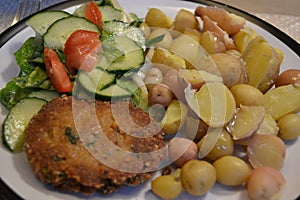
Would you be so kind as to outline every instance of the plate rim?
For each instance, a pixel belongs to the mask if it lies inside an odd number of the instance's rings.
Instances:
[[[300,57],[300,43],[299,43],[280,29],[271,24],[252,14],[248,12],[233,6],[229,5],[225,3],[219,2],[212,0],[177,0],[179,1],[183,1],[197,3],[204,5],[210,6],[214,6],[224,8],[232,13],[236,14],[243,17],[248,21],[253,23],[271,34],[281,41]],[[25,23],[27,19],[29,19],[33,14],[21,20],[14,25],[8,28],[0,34],[0,49],[4,45],[16,34],[23,29],[27,27]],[[39,11],[37,13],[49,10],[65,9],[69,7],[81,4],[87,2],[87,0],[74,0],[70,1],[63,1],[59,3],[46,8]]]
[[[176,0],[179,1],[183,1],[197,3],[208,6],[214,6],[224,8],[230,12],[238,15],[244,17],[248,21],[260,27],[274,36],[288,47],[300,57],[300,44],[295,40],[284,32],[273,25],[250,13],[233,6],[229,5],[225,3],[219,2],[212,0]],[[64,1],[43,9],[21,20],[14,25],[8,28],[0,34],[0,48],[2,48],[5,44],[22,30],[26,28],[27,26],[25,22],[32,16],[37,13],[46,11],[51,10],[66,9],[66,8],[82,4],[87,2],[87,0],[76,0],[68,1],[64,0]],[[0,199],[4,199],[19,200],[23,199],[4,182],[0,176]]]

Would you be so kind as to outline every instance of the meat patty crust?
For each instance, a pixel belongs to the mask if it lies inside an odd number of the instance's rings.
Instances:
[[[127,102],[120,101],[115,103],[96,101],[77,100],[71,97],[64,97],[55,99],[43,106],[39,113],[32,118],[26,130],[25,139],[25,152],[28,160],[34,172],[41,181],[51,185],[63,191],[72,192],[79,192],[85,194],[91,194],[98,192],[104,194],[108,194],[117,190],[122,186],[127,185],[137,185],[151,178],[152,170],[156,169],[164,157],[164,153],[147,156],[147,162],[132,162],[131,158],[128,161],[132,168],[144,169],[149,168],[150,170],[145,170],[140,173],[136,173],[125,171],[107,166],[97,159],[93,151],[87,148],[89,146],[96,146],[99,141],[87,143],[82,141],[82,137],[90,138],[91,135],[96,135],[94,128],[94,121],[100,124],[105,136],[116,147],[130,153],[145,153],[162,150],[165,145],[163,139],[161,129],[156,123],[152,123],[151,118],[147,113]],[[119,117],[128,108],[130,117],[134,123],[127,123],[126,128],[120,128],[120,123],[116,123],[114,111],[112,109],[112,104],[120,113]],[[121,166],[124,165],[124,159],[120,159],[116,154],[109,154],[107,149],[103,149],[96,148],[102,155],[106,155],[107,160],[114,160],[113,164]],[[135,135],[127,134],[128,131],[135,132],[146,137],[138,137]],[[126,124],[125,120],[127,117],[121,117],[121,124]],[[74,115],[74,108],[81,112]],[[138,126],[143,127],[147,126],[147,128],[138,128]],[[80,132],[77,131],[80,126]],[[150,128],[152,133],[149,133]]]

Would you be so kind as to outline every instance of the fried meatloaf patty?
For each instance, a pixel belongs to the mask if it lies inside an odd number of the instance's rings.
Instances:
[[[39,113],[32,118],[26,130],[25,143],[25,152],[34,172],[41,181],[49,184],[63,191],[74,192],[80,192],[84,194],[91,194],[95,192],[99,192],[103,194],[108,194],[117,190],[122,186],[127,185],[137,185],[151,178],[152,172],[135,173],[131,172],[126,172],[111,168],[103,164],[94,157],[85,147],[80,139],[81,134],[93,134],[90,115],[91,108],[95,108],[97,118],[106,136],[112,143],[125,150],[132,152],[149,152],[161,149],[165,145],[163,141],[162,133],[158,124],[149,127],[158,133],[144,138],[134,137],[125,133],[117,124],[114,119],[110,102],[76,100],[71,97],[64,97],[55,99],[43,106]],[[129,106],[130,115],[134,122],[141,126],[146,126],[150,121],[149,115],[142,110],[126,102],[113,103],[120,112]],[[154,157],[142,167],[157,167],[163,156]],[[72,111],[72,100],[74,105],[79,110],[80,120],[74,122],[74,117]],[[76,129],[77,126],[81,126],[86,127],[88,133],[80,133],[80,137]],[[129,122],[125,130],[136,129]],[[140,134],[148,135],[147,129],[142,128]],[[136,167],[141,167],[142,163],[138,163]],[[120,161],[119,165],[125,164]]]

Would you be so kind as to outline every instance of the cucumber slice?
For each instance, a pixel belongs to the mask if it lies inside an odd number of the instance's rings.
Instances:
[[[24,98],[10,110],[9,114],[6,117],[3,126],[3,136],[2,134],[4,146],[5,145],[11,151],[15,153],[21,152],[23,149],[24,140],[25,134],[25,130],[27,127],[32,117],[40,110],[43,105],[47,103],[45,100],[37,98]]]
[[[44,40],[44,45],[53,49],[64,50],[64,45],[66,41],[73,32],[77,30],[87,30],[89,31],[98,32],[100,36],[101,32],[97,26],[91,22],[84,18],[75,16],[68,16],[70,17],[63,18],[53,23],[48,29],[43,38]]]
[[[115,82],[115,75],[102,70],[103,69],[98,68],[94,68],[91,72],[79,71],[77,79],[79,83],[88,93],[93,94],[98,93],[103,89],[109,86]]]
[[[35,32],[39,35],[43,36],[46,32],[50,25],[54,23],[56,21],[65,17],[71,16],[70,15],[70,14],[64,11],[46,11],[44,12],[40,12],[34,15],[29,19],[26,22],[27,25],[34,29]]]
[[[98,99],[105,101],[113,100],[117,100],[121,99],[130,98],[132,94],[126,90],[122,88],[118,85],[116,84],[114,84],[110,86],[109,87],[102,90],[98,92],[96,96],[97,96]]]
[[[136,69],[143,65],[145,60],[144,53],[143,49],[139,46],[132,40],[127,37],[123,36],[116,36],[115,39],[117,47],[120,51],[124,52],[125,55],[118,58],[112,63],[110,64],[106,70],[109,72],[119,73],[123,73],[128,71],[131,70]]]
[[[138,28],[129,24],[125,22],[119,21],[108,21],[103,24],[103,31],[106,32],[104,35],[108,35],[125,36],[133,40],[141,47],[145,50],[146,46],[146,38],[144,32]]]
[[[102,21],[104,22],[114,20],[121,20],[123,15],[121,10],[119,10],[111,6],[107,6],[108,5],[104,6],[98,6],[99,11],[100,10],[102,17]],[[86,5],[86,3],[75,10],[73,14],[80,17],[85,17]]]
[[[43,99],[48,102],[54,99],[55,98],[56,98],[60,97],[59,93],[55,91],[49,90],[38,90],[40,91],[35,91],[29,94],[28,97],[33,97]]]

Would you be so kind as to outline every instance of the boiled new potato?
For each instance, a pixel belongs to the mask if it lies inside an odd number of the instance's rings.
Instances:
[[[168,16],[161,10],[157,8],[150,8],[147,13],[145,18],[145,22],[151,27],[169,28],[173,25],[173,20]]]
[[[241,106],[238,110],[234,118],[228,123],[226,127],[227,131],[231,134],[234,140],[237,140],[244,139],[251,136],[257,130],[264,119],[264,118],[266,111],[264,107],[262,106]]]
[[[247,190],[248,196],[250,200],[254,200],[261,199],[262,195],[265,199],[275,200],[279,200],[280,199],[280,195],[286,183],[285,177],[283,175],[280,171],[270,167],[265,166],[261,166],[261,167],[256,168],[252,171],[248,181],[247,184]]]
[[[231,155],[233,154],[234,150],[234,143],[232,138],[230,134],[224,129],[223,129],[217,141],[211,150],[206,156],[208,158],[213,161],[218,159],[222,157],[222,156]],[[203,141],[205,138],[202,138],[198,144],[199,150],[201,148]]]
[[[173,95],[172,92],[169,87],[163,84],[159,83],[160,84],[155,84],[150,88],[148,96],[148,101],[150,105],[160,104],[161,105],[164,107],[166,107],[171,103]]]
[[[202,33],[200,41],[201,46],[203,46],[208,53],[211,54],[217,53],[221,53],[226,51],[226,47],[224,43],[224,42],[214,35],[214,33],[209,31],[206,31]]]
[[[249,165],[244,161],[242,159],[235,156],[223,156],[214,162],[213,165],[216,169],[217,175],[217,182],[227,186],[236,186],[241,185],[247,181],[250,175],[251,171],[251,169]]]
[[[178,71],[174,69],[172,69],[164,73],[163,82],[165,85],[169,86],[169,87],[174,95],[176,99],[181,100],[179,101],[185,102],[184,88],[186,87],[186,84],[179,75]]]
[[[300,115],[296,114],[288,114],[279,119],[278,123],[279,129],[280,127],[279,137],[285,140],[293,140],[297,138],[300,134]]]
[[[179,71],[178,72],[181,77],[183,77],[186,82],[191,84],[192,88],[199,89],[201,86],[207,82],[222,82],[222,78],[221,77],[210,73],[203,70],[187,69],[179,69]]]
[[[261,166],[267,166],[272,167],[278,170],[279,170],[283,167],[286,151],[286,147],[284,143],[279,137],[272,135],[264,135],[254,134],[254,136],[249,139],[248,142],[247,152],[248,158],[249,161],[254,168]]]
[[[231,87],[236,84],[245,83],[247,82],[247,78],[246,67],[242,60],[232,55],[224,53],[218,53],[211,55],[212,60],[214,61],[223,79],[224,84],[230,88]]]
[[[231,87],[236,84],[247,83],[247,72],[245,64],[241,59],[231,54],[225,53],[216,53],[209,56],[207,56],[200,60],[197,66],[196,67],[197,70],[203,70],[218,76],[221,76],[225,85],[230,88]]]
[[[214,21],[207,16],[205,15],[201,17],[201,18],[203,22],[203,30],[204,32],[208,31],[209,32],[213,32],[215,37],[216,37],[224,43],[227,50],[232,49],[236,49],[236,47],[233,40],[226,31],[225,31]]]
[[[162,199],[173,199],[175,198],[181,193],[182,189],[181,183],[179,178],[174,177],[176,176],[170,175],[163,175],[165,176],[160,176],[156,178],[151,182],[151,186],[152,192]]]
[[[156,38],[162,35],[165,37],[159,42],[154,44],[154,47],[157,48],[168,49],[171,45],[173,41],[173,38],[169,30],[168,29],[160,28],[151,28],[151,33],[149,33],[148,38],[147,36],[148,41],[152,39]]]
[[[287,85],[276,88],[269,91],[264,95],[265,97],[265,106],[267,111],[276,121],[280,118],[290,113],[294,113],[300,110],[300,87],[289,84],[291,85]]]
[[[234,34],[238,32],[241,28],[243,28],[246,22],[246,20],[242,17],[236,15],[232,13],[230,13],[224,9],[215,7],[207,6],[208,7],[198,6],[195,11],[195,14],[202,17],[205,16],[207,16],[214,21],[225,31],[229,34]]]
[[[186,192],[190,194],[195,196],[199,196],[204,194],[208,192],[214,185],[216,181],[216,171],[212,164],[209,163],[205,161],[196,160],[192,160],[188,162],[182,167],[182,168],[180,176],[182,185]]]
[[[184,33],[186,29],[198,29],[199,31],[199,23],[194,14],[191,12],[187,10],[183,9],[181,9],[177,14],[174,21],[173,28],[174,30],[179,32]]]
[[[259,90],[253,86],[246,84],[237,84],[230,88],[230,89],[236,101],[237,105],[252,106],[264,105],[264,101],[265,99],[263,93]]]
[[[192,116],[188,115],[186,119],[185,124],[183,128],[182,132],[186,138],[190,139],[194,141],[198,141],[206,134],[208,127],[209,126],[197,117]]]
[[[260,90],[264,93],[268,91],[273,85],[279,74],[280,65],[282,60],[276,50],[261,36],[257,36],[256,38],[251,41],[245,50],[242,55],[243,60],[245,61],[247,66],[248,84],[252,85]]]
[[[181,168],[185,163],[191,160],[197,159],[198,153],[198,148],[196,144],[196,143],[189,139],[183,138],[175,137],[169,142],[168,147],[168,151],[169,157],[177,167]]]
[[[162,128],[165,134],[176,134],[178,130],[182,127],[186,119],[188,112],[188,111],[185,105],[179,101],[177,100],[172,100],[170,104],[168,106],[164,117],[162,121]]]
[[[241,52],[243,52],[246,48],[249,43],[257,36],[258,36],[257,32],[253,29],[249,27],[245,27],[239,31],[234,37],[234,39],[237,49]]]
[[[152,59],[151,58],[152,63],[156,63],[164,65],[168,67],[174,68],[175,69],[179,69],[183,68],[184,69],[186,68],[185,61],[184,59],[177,55],[169,52],[168,50],[162,49],[156,49],[153,54]]]
[[[236,109],[236,104],[233,96],[229,89],[222,83],[216,82],[207,83],[202,86],[197,92],[188,87],[185,90],[185,97],[188,104],[195,113],[207,124],[212,127],[221,127],[228,123],[233,117],[235,113]]]
[[[264,118],[262,122],[259,126],[259,128],[256,132],[256,134],[262,134],[277,135],[279,130],[279,128],[276,121],[275,121],[269,113],[266,113]]]
[[[186,28],[183,34],[184,34],[190,37],[195,40],[195,41],[200,42],[201,37],[201,33],[200,31],[196,29]]]
[[[204,48],[195,40],[187,35],[182,34],[176,38],[168,50],[173,53],[178,55],[184,59],[193,66],[195,67],[199,65],[199,63],[204,56],[208,55],[208,54]]]

